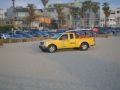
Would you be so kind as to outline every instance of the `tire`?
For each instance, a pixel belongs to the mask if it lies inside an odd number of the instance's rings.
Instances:
[[[58,48],[54,45],[49,45],[48,50],[49,53],[54,53],[57,49]]]
[[[82,43],[80,46],[80,50],[84,51],[88,50],[89,46],[88,43]]]

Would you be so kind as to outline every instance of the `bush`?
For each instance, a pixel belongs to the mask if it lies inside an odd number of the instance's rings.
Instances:
[[[49,39],[48,37],[33,37],[35,38],[30,38],[18,39],[6,39],[2,40],[2,43],[0,40],[0,44],[3,43],[12,43],[25,42],[29,42],[42,40]]]
[[[108,34],[98,34],[97,37],[106,38],[110,37],[109,36]]]
[[[3,44],[3,40],[1,38],[0,40],[0,46],[4,45]]]
[[[12,25],[3,25],[5,26],[0,26],[0,32],[6,32],[11,31],[12,27],[13,28],[15,27]]]

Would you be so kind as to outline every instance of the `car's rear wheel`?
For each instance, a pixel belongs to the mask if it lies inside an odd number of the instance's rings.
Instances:
[[[88,50],[89,46],[88,43],[82,43],[80,46],[80,50],[84,51]]]
[[[54,45],[49,45],[48,50],[50,53],[54,53],[57,49],[58,48]]]

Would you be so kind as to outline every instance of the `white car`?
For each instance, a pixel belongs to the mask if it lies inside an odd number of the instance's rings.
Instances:
[[[1,37],[3,39],[8,39],[10,36],[6,34],[2,34]]]

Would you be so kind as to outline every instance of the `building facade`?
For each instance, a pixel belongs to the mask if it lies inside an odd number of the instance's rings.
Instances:
[[[96,26],[99,27],[100,25],[100,10],[97,10],[99,11],[95,14],[91,11],[93,10],[89,11],[89,10],[85,12],[85,14],[83,18],[80,18],[79,10],[82,6],[82,2],[81,2],[78,0],[77,0],[74,2],[62,4],[60,2],[59,6],[60,4],[63,8],[62,12],[63,14],[63,19],[64,17],[63,22],[62,28],[63,27],[73,28],[80,27],[94,27],[95,24],[93,23],[96,23]],[[55,7],[56,4],[50,4],[52,5],[48,5],[47,8],[48,12],[47,10],[49,16],[53,18],[52,19],[56,20],[57,23],[58,21],[57,22],[58,18],[58,15],[56,10]],[[73,15],[71,13],[71,8],[75,8],[77,10],[75,10],[77,13]],[[100,6],[100,5],[97,1],[96,3]],[[82,20],[82,24],[81,26],[81,21],[79,20]],[[89,21],[88,19],[89,16]]]
[[[6,13],[7,17],[7,19],[13,21],[11,22],[12,24],[14,19],[15,27],[18,28],[24,28],[29,27],[28,24],[27,19],[26,21],[26,17],[30,16],[29,15],[28,9],[25,7],[15,7],[14,11],[13,8],[14,7],[9,7],[11,8],[8,8]],[[36,17],[34,21],[34,22],[31,23],[31,27],[34,28],[39,28],[43,27],[43,25],[42,27],[43,23],[50,24],[51,20],[50,22],[51,19],[47,16],[44,16],[43,18],[43,10],[41,9],[35,9],[35,13]],[[43,21],[44,19],[44,23]]]
[[[110,27],[120,27],[120,8],[114,8],[116,9],[111,9],[110,12],[110,16],[108,17],[107,26]],[[100,25],[102,27],[106,26],[105,25],[105,16],[103,12],[101,12]]]
[[[5,13],[3,8],[2,10],[0,7],[0,25],[2,25],[6,22],[4,22],[5,17]]]
[[[5,17],[4,9],[1,9],[0,7],[0,19],[4,19]]]

